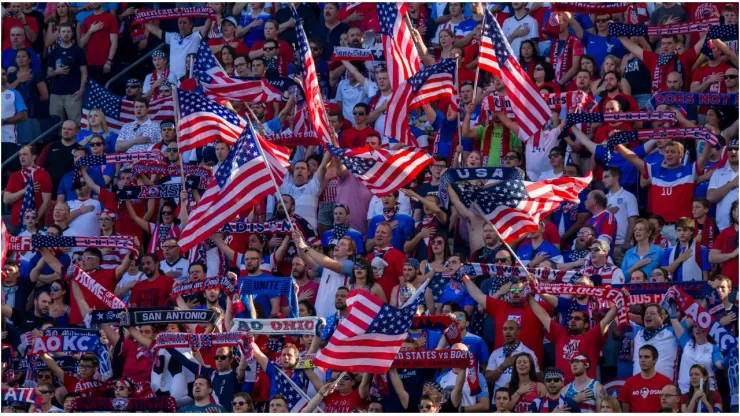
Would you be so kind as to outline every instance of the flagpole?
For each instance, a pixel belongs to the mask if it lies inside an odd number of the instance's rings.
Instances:
[[[285,216],[288,221],[292,232],[293,228],[293,223],[288,210],[282,198],[282,194],[278,186],[271,168],[268,162],[259,140],[260,135],[256,132],[250,119],[246,121],[252,133],[255,137],[255,142],[262,157],[265,165],[270,175],[271,179],[275,185],[279,200],[284,210]],[[257,122],[257,118],[256,116],[248,105],[246,107],[252,116]]]
[[[473,88],[474,87],[472,102],[475,103],[475,101],[477,94],[478,84],[480,69],[479,65],[476,65],[476,69]],[[485,28],[485,25],[486,13],[483,13],[482,27]],[[479,47],[478,60],[480,57],[480,49],[482,46],[481,42],[479,42]],[[480,29],[483,30],[485,29]]]
[[[180,151],[180,144],[179,140],[180,136],[180,126],[179,121],[180,117],[179,110],[179,97],[177,92],[177,88],[173,88],[174,108],[174,115],[177,134],[176,137],[176,142],[178,146],[179,159],[179,163],[181,171],[182,186],[184,190],[186,185],[186,180],[184,172],[183,155]]]
[[[457,127],[458,139],[458,145],[462,145],[462,137],[461,128],[460,113],[462,110],[463,103],[460,97],[459,76],[459,55],[455,57],[455,82],[456,92],[458,95]],[[463,157],[464,150],[462,154],[457,155],[456,153],[455,158],[460,157],[460,167],[462,167]],[[454,159],[452,162],[452,166],[454,166]]]
[[[281,373],[293,388],[295,390],[309,403],[312,399],[289,377],[285,374],[281,368],[277,366],[274,366],[277,371]],[[325,412],[317,406],[313,412],[317,411],[321,413]]]
[[[473,202],[473,205],[481,216],[490,224],[496,233],[500,240],[505,246],[509,251],[517,262],[521,265],[525,272],[529,280],[536,282],[536,279],[531,275],[526,266],[517,255],[515,250],[507,243],[496,227],[486,216],[484,212],[477,202]]]

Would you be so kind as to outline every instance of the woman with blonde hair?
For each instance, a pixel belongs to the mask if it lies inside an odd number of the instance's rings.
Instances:
[[[599,399],[598,408],[598,413],[621,413],[621,406],[619,402],[616,397],[610,396],[603,396]]]
[[[652,270],[660,266],[660,262],[663,257],[664,249],[657,245],[651,242],[656,233],[656,231],[652,223],[648,220],[642,218],[637,220],[635,226],[633,234],[636,244],[626,252],[621,266],[624,276],[631,276],[634,271],[640,269],[644,271],[647,276],[651,276]]]
[[[104,140],[105,145],[104,147],[105,153],[115,153],[115,145],[118,135],[109,129],[106,121],[106,117],[102,110],[95,108],[89,111],[87,119],[87,128],[80,130],[77,135],[76,140],[79,144],[86,147],[91,152],[90,143],[94,135],[102,136]]]
[[[611,71],[614,71],[618,73],[620,77],[620,81],[619,88],[621,92],[627,95],[631,95],[631,87],[628,81],[623,77],[623,73],[621,69],[621,61],[616,55],[607,55],[602,63],[599,73],[600,78],[592,82],[592,90],[594,95],[598,95],[604,91],[605,89],[603,82],[603,78],[605,74]],[[637,109],[629,109],[632,111],[637,111]]]

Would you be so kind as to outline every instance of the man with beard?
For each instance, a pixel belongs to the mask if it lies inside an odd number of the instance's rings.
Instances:
[[[590,256],[590,248],[592,243],[596,238],[596,230],[591,226],[585,225],[581,227],[576,235],[575,244],[572,249],[566,252],[563,256],[564,263],[559,265],[559,268],[564,268],[569,269],[575,267],[580,267],[582,264],[577,260],[585,259]]]
[[[555,366],[562,369],[567,369],[565,373],[565,381],[569,383],[573,378],[569,363],[579,350],[585,352],[588,356],[599,357],[602,349],[609,326],[616,316],[616,308],[612,307],[605,315],[598,325],[591,326],[587,312],[580,310],[571,311],[568,318],[568,329],[553,320],[550,312],[545,310],[534,298],[530,296],[528,302],[533,311],[547,332],[547,337],[555,344],[556,357]],[[592,366],[589,370],[589,377],[596,378],[596,368]]]
[[[3,275],[2,284],[3,303],[17,309],[25,310],[27,301],[35,286],[34,282],[27,278],[21,278],[20,269],[20,265],[8,259],[2,268]]]
[[[604,112],[604,108],[607,103],[620,97],[627,101],[629,104],[629,109],[623,109],[624,112],[638,111],[639,108],[634,98],[620,91],[621,76],[615,71],[608,71],[602,77],[604,84],[606,94],[602,98],[597,108],[599,112]],[[642,123],[635,123],[635,128],[642,128]]]
[[[558,368],[552,368],[545,371],[544,381],[547,393],[544,397],[537,398],[530,404],[530,413],[581,413],[581,409],[577,402],[561,394],[564,382],[563,372]]]
[[[37,160],[37,165],[44,168],[48,173],[51,178],[52,185],[51,190],[52,194],[52,198],[59,200],[57,193],[58,188],[63,176],[67,173],[75,169],[74,151],[81,147],[76,141],[76,137],[78,130],[78,124],[72,120],[67,120],[62,124],[61,131],[61,140],[52,142],[45,146]]]
[[[147,279],[132,282],[133,287],[129,301],[133,307],[147,307],[166,306],[171,292],[175,282],[171,276],[166,274],[160,274],[160,262],[155,254],[149,253],[141,255],[141,269]]]
[[[295,368],[298,362],[299,356],[299,349],[295,344],[289,343],[285,343],[280,352],[280,360],[276,361],[270,360],[262,351],[255,341],[251,345],[257,363],[263,370],[271,381],[270,386],[269,398],[276,394],[283,394],[283,391],[279,390],[277,381],[278,372],[281,371],[290,378],[298,386],[305,391],[308,386],[309,380],[313,385],[317,392],[324,384],[319,378],[315,371],[310,368],[308,371]]]
[[[222,405],[211,402],[211,397],[213,393],[212,381],[209,376],[202,375],[195,378],[192,389],[192,396],[194,399],[194,403],[178,408],[178,412],[187,413],[223,413],[227,411]]]
[[[338,3],[326,3],[323,8],[324,21],[315,25],[311,31],[312,37],[319,39],[323,42],[323,53],[321,58],[326,61],[330,60],[333,54],[334,47],[340,46],[340,37],[349,30],[349,26],[345,23],[339,20],[338,15]]]
[[[500,292],[506,290],[506,295],[501,299],[495,298],[482,292],[467,275],[463,275],[462,280],[471,296],[480,306],[484,307],[487,313],[493,318],[496,327],[495,334],[503,333],[503,324],[509,320],[516,320],[526,331],[522,334],[521,341],[534,352],[538,362],[542,362],[544,353],[542,340],[544,336],[544,328],[524,296],[525,282],[520,282],[504,285]],[[501,348],[504,344],[504,337],[496,337],[494,349]],[[540,301],[540,305],[550,313],[553,308],[546,301]]]
[[[504,249],[504,246],[494,228],[490,223],[486,222],[483,226],[482,233],[483,238],[482,238],[484,245],[480,249],[473,252],[470,256],[470,261],[476,263],[496,263],[498,258],[497,253]],[[470,231],[475,233],[475,230]]]
[[[399,307],[404,304],[403,300],[404,298],[408,299],[411,292],[410,288],[406,288],[406,286],[411,285],[414,289],[418,289],[423,283],[423,279],[418,279],[421,275],[419,261],[413,258],[409,258],[403,265],[403,270],[402,275],[403,279],[401,283],[393,287],[389,302],[392,306]]]
[[[103,256],[99,249],[93,247],[89,247],[84,250],[80,267],[88,275],[99,284],[113,294],[116,284],[128,269],[131,261],[131,252],[129,251],[119,266],[114,269],[102,269],[100,266]],[[48,265],[61,276],[66,276],[67,270],[49,248],[38,248]],[[78,297],[72,297],[70,302],[69,323],[75,325],[83,323],[83,316],[77,301]],[[109,308],[106,304],[89,290],[83,290],[84,299],[89,306],[99,310]],[[72,285],[78,285],[74,281]]]
[[[11,320],[18,329],[19,334],[24,334],[35,329],[40,329],[43,324],[50,321],[55,323],[54,319],[49,316],[49,312],[51,304],[51,299],[49,291],[39,290],[34,293],[33,306],[33,313],[30,314],[25,311],[25,304],[17,306],[21,308],[12,307],[4,302],[2,306],[2,316]],[[7,296],[3,290],[3,301]]]
[[[306,220],[314,230],[316,229],[318,220],[317,215],[319,195],[325,182],[326,167],[332,157],[331,152],[324,152],[321,164],[311,179],[309,181],[310,172],[307,161],[300,161],[295,163],[291,172],[287,174],[283,183],[280,188],[280,192],[284,195],[291,196],[294,202],[294,212]]]
[[[573,400],[579,405],[582,412],[597,413],[597,403],[599,403],[601,397],[605,397],[607,394],[601,383],[587,375],[587,371],[591,366],[591,361],[585,354],[577,353],[577,355],[570,360],[570,369],[575,379],[564,387],[562,391],[565,397]]]
[[[46,170],[36,165],[37,156],[36,147],[27,145],[20,148],[19,153],[19,159],[21,170],[13,172],[8,180],[6,188],[3,195],[3,203],[7,205],[12,205],[9,225],[16,226],[21,226],[21,217],[27,213],[21,213],[21,210],[28,182],[32,180],[34,189],[33,195],[33,199],[37,208],[39,222],[43,224],[47,209],[51,200],[52,192],[52,180]]]
[[[304,300],[308,300],[313,305],[315,304],[319,287],[319,282],[312,280],[309,276],[305,261],[299,257],[293,257],[291,275],[298,286],[297,295],[299,301]],[[281,311],[286,317],[289,312],[289,305],[287,296],[283,295],[281,297]]]
[[[336,245],[339,240],[345,236],[347,236],[353,239],[358,248],[359,254],[364,254],[364,237],[361,232],[350,227],[349,223],[350,217],[350,209],[348,206],[341,204],[336,204],[333,212],[334,222],[334,228],[326,231],[322,234],[321,241],[323,246],[331,248],[331,246]]]
[[[246,269],[246,276],[237,278],[237,286],[241,288],[243,284],[247,279],[261,277],[274,277],[271,275],[263,272],[260,268],[262,258],[259,249],[248,248],[244,254],[244,261]],[[257,309],[255,312],[259,318],[264,318],[270,315],[277,314],[280,310],[280,296],[271,297],[267,295],[258,295],[253,298],[254,304]],[[249,299],[249,295],[241,291],[240,295],[243,303],[249,308],[250,303]],[[236,314],[237,318],[251,318],[249,309]]]
[[[645,308],[643,315],[643,326],[630,322],[631,331],[623,335],[634,340],[633,363],[633,375],[639,374],[642,366],[641,362],[642,360],[640,349],[644,347],[654,348],[660,351],[660,357],[654,357],[655,361],[653,365],[656,371],[669,378],[674,379],[678,350],[678,340],[672,326],[663,324],[667,316],[667,313],[660,304],[648,304]]]
[[[507,320],[503,326],[503,334],[504,342],[503,346],[493,351],[490,355],[485,373],[486,381],[494,383],[495,390],[507,386],[511,379],[516,357],[519,353],[525,352],[530,354],[534,358],[533,366],[538,374],[540,371],[537,360],[533,351],[526,346],[519,340],[520,330],[520,326],[518,322],[514,320]]]

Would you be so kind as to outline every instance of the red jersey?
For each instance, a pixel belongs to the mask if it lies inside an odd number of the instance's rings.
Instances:
[[[365,146],[365,142],[368,135],[372,133],[378,135],[376,136],[382,137],[379,133],[370,126],[367,126],[361,130],[354,127],[348,128],[350,129],[343,130],[339,140],[339,147],[346,149],[356,148],[360,147]]]
[[[602,100],[600,102],[597,107],[599,112],[604,112],[605,104],[609,101],[614,100],[620,97],[625,100],[629,103],[629,112],[636,112],[639,111],[639,107],[636,101],[632,96],[619,92],[613,97],[606,97]],[[623,112],[628,112],[625,108]]]
[[[109,291],[112,293],[114,290],[118,280],[115,274],[115,269],[105,269],[99,268],[95,270],[87,272],[87,274]],[[105,309],[110,309],[107,305],[87,289],[81,288],[85,300],[90,308],[94,308],[98,310]],[[70,304],[69,323],[75,325],[83,323],[83,318],[76,300],[72,295]]]
[[[128,214],[125,205],[120,203],[115,193],[101,187],[98,199],[106,208],[116,213],[117,217],[115,224],[116,232],[122,235],[137,237],[141,243],[143,236],[143,231],[131,218]],[[132,200],[132,206],[139,217],[143,217],[147,211],[146,200]]]
[[[635,375],[627,379],[621,389],[619,396],[619,401],[630,406],[630,412],[635,413],[657,413],[661,408],[661,404],[660,395],[663,387],[673,382],[669,378],[662,374],[656,372],[654,376],[649,379],[644,379],[641,373]]]
[[[502,334],[504,322],[508,320],[513,320],[519,323],[520,327],[527,329],[520,332],[520,341],[535,353],[538,362],[543,362],[543,346],[544,330],[543,326],[528,304],[523,307],[516,307],[503,300],[487,296],[486,301],[486,311],[494,320],[496,330],[496,334]],[[504,343],[503,337],[496,336],[495,341],[494,350],[502,347]],[[551,315],[553,308],[548,302],[540,301],[540,305]]]
[[[2,18],[2,50],[4,50],[11,47],[10,30],[15,26],[23,28],[24,26],[21,20],[15,17],[11,16],[9,17]],[[30,16],[26,16],[26,22],[34,33],[39,34],[39,28],[36,19]],[[31,44],[26,35],[25,40],[25,46],[30,49],[33,49]]]
[[[696,163],[684,165],[674,168],[668,168],[658,164],[652,165],[645,162],[646,179],[650,179],[649,197],[653,212],[663,217],[667,223],[672,223],[683,217],[691,217],[691,210],[696,178],[703,174],[703,170],[699,170]]]
[[[208,46],[228,45],[234,48],[237,55],[243,55],[248,56],[250,51],[244,43],[235,38],[230,41],[226,41],[223,37],[219,38],[210,38],[208,41]],[[263,41],[258,41],[260,44],[259,50],[260,48],[261,50]]]
[[[399,283],[399,277],[403,275],[403,265],[406,260],[405,254],[396,248],[392,248],[383,255],[383,259],[388,265],[384,270],[383,274],[377,282],[383,289],[386,299],[390,299],[393,287]],[[371,260],[375,257],[373,252],[365,257],[369,260]]]
[[[714,242],[713,249],[719,250],[725,254],[730,253],[738,248],[738,230],[733,226],[729,226],[721,231]],[[722,265],[721,274],[727,276],[731,279],[733,288],[734,287],[738,286],[738,276],[739,264],[738,257],[725,261]]]
[[[91,379],[82,380],[73,375],[65,373],[63,379],[62,384],[64,385],[68,392],[75,392],[80,393],[82,397],[89,397],[104,398],[108,390],[105,382],[103,382]]]
[[[350,394],[342,395],[338,390],[326,396],[324,400],[325,407],[324,412],[327,413],[349,413],[356,409],[366,409],[368,404],[367,400],[360,397],[359,388],[353,390]]]
[[[149,382],[151,378],[151,371],[154,361],[154,357],[153,350],[145,348],[136,342],[130,339],[123,339],[120,354],[125,360],[126,365],[124,366],[122,376],[125,378],[129,378],[136,382]]]
[[[173,278],[164,274],[160,274],[153,281],[145,280],[138,282],[131,290],[130,302],[133,307],[149,307],[166,306],[174,284]]]
[[[726,70],[732,68],[731,66],[725,63],[721,63],[718,65],[713,67],[707,64],[700,67],[693,72],[691,80],[691,83],[697,82],[701,83],[710,77],[715,74],[724,74]],[[726,85],[724,80],[721,80],[710,85],[702,92],[711,93],[726,93],[727,91]],[[709,108],[708,106],[699,106],[698,114],[705,114]]]
[[[555,81],[559,83],[568,71],[573,65],[574,58],[577,56],[581,56],[585,53],[583,44],[574,35],[569,35],[567,39],[563,41],[555,38],[552,42],[551,49],[549,54],[550,60],[555,70]]]
[[[586,224],[595,227],[597,239],[604,239],[601,237],[609,237],[610,246],[616,240],[617,224],[616,218],[609,210],[605,210],[597,215],[590,217]]]
[[[103,28],[98,31],[93,33],[90,37],[86,49],[86,53],[87,65],[92,66],[101,66],[105,65],[108,58],[109,51],[112,45],[111,40],[111,35],[118,37],[118,22],[115,16],[108,12],[104,12],[98,15],[94,14],[87,17],[82,24],[81,33],[84,35],[89,31],[92,25],[99,22],[103,23]]]
[[[40,208],[43,201],[42,194],[47,193],[52,194],[52,182],[50,176],[47,171],[42,168],[37,167],[33,174],[33,178],[34,182],[38,182],[40,186],[40,190],[34,192],[34,198],[36,209]],[[14,193],[26,188],[27,182],[20,170],[11,174],[6,188],[6,192]],[[22,225],[20,222],[21,210],[23,203],[23,197],[22,197],[12,204],[10,224],[16,226]]]
[[[579,353],[583,353],[591,359],[592,365],[587,369],[587,373],[590,378],[596,378],[596,365],[593,365],[598,359],[601,353],[603,345],[605,341],[600,325],[598,325],[581,335],[571,335],[568,330],[559,324],[553,319],[550,324],[550,330],[547,336],[555,345],[556,357],[556,367],[564,371],[565,379],[565,384],[573,381],[574,377],[570,368],[570,360]]]

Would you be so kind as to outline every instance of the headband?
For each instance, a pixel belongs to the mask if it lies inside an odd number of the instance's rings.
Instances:
[[[545,379],[552,378],[556,378],[556,377],[562,380],[564,377],[563,372],[558,369],[553,369],[548,371],[547,371],[545,375]]]
[[[424,387],[429,386],[430,386],[441,392],[443,390],[441,386],[438,382],[434,381],[427,381],[424,385]]]
[[[420,264],[418,260],[414,258],[409,258],[404,262],[410,265],[416,269],[418,269],[420,268]]]
[[[111,210],[109,209],[103,209],[100,214],[104,214],[108,215],[111,219],[116,220],[117,218],[117,214]]]
[[[152,57],[158,57],[165,58],[167,57],[165,53],[161,50],[156,50],[152,53]]]

